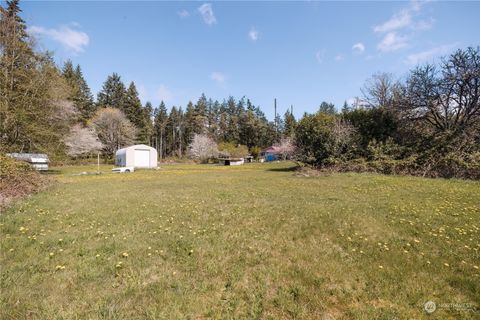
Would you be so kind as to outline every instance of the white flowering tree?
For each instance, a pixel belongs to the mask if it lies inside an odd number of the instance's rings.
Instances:
[[[284,160],[292,158],[296,149],[296,148],[291,138],[283,138],[278,144],[274,145],[275,148],[281,156],[282,159]]]
[[[71,128],[69,135],[65,139],[64,141],[67,148],[67,154],[71,156],[79,156],[91,154],[95,152],[99,152],[103,148],[103,144],[99,140],[97,135],[94,129],[90,127],[84,127],[78,124]]]
[[[218,149],[217,145],[214,140],[206,135],[199,134],[195,134],[191,143],[188,149],[189,155],[193,158],[202,162],[206,162],[210,159],[218,156]]]

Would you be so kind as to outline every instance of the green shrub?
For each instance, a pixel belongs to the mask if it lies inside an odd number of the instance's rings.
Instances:
[[[39,191],[47,186],[50,180],[36,171],[28,164],[24,162],[15,160],[8,156],[0,155],[0,208],[4,207],[14,199],[20,197]]]

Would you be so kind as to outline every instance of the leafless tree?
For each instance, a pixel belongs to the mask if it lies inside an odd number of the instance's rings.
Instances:
[[[206,135],[200,134],[195,134],[191,143],[188,149],[189,154],[192,158],[200,160],[201,162],[205,162],[212,158],[217,157],[219,152],[218,153],[218,148],[216,143],[211,138]]]
[[[395,81],[392,74],[386,73],[376,73],[369,79],[365,82],[364,87],[361,89],[365,102],[366,100],[371,107],[387,107],[391,105],[395,95],[395,91],[398,85]]]
[[[93,152],[102,150],[103,144],[99,140],[97,135],[94,129],[90,127],[83,127],[80,123],[71,128],[70,134],[65,138],[65,144],[67,147],[67,151],[68,155],[72,156],[76,156],[87,155],[93,153]]]
[[[469,48],[465,50],[459,50],[443,61],[440,69],[432,65],[427,65],[414,69],[407,81],[405,99],[401,104],[401,109],[406,117],[413,120],[423,120],[438,130],[444,132],[450,132],[459,134],[472,127],[480,120],[480,49]]]
[[[103,150],[108,154],[112,155],[120,148],[133,143],[136,135],[136,130],[132,123],[127,119],[123,112],[115,108],[107,107],[98,111],[91,121],[91,124],[97,133],[100,140],[103,144]]]
[[[355,136],[356,131],[354,126],[349,123],[349,122],[342,119],[336,119],[335,122],[332,133],[333,139],[333,151],[336,156],[340,156],[353,144]]]

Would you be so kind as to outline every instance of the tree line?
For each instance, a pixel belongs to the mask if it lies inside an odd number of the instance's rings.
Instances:
[[[392,74],[376,73],[367,81],[362,89],[364,97],[352,105],[345,103],[339,111],[332,103],[322,102],[315,113],[306,113],[297,121],[290,109],[282,116],[276,114],[272,122],[268,120],[262,110],[246,97],[229,97],[221,101],[214,100],[202,94],[196,102],[189,102],[185,108],[178,106],[168,106],[163,102],[154,107],[149,101],[142,105],[135,83],[125,84],[116,72],[108,76],[95,99],[79,67],[68,60],[61,68],[55,65],[52,54],[34,49],[35,40],[27,33],[26,23],[20,18],[19,0],[10,0],[0,10],[0,152],[44,152],[57,159],[87,155],[99,151],[110,158],[118,148],[134,143],[149,144],[158,150],[160,158],[186,156],[189,149],[197,154],[204,154],[204,149],[192,148],[192,141],[207,145],[209,150],[215,150],[214,143],[236,155],[241,149],[257,155],[260,149],[276,144],[285,150],[291,150],[292,145],[296,146],[295,158],[301,162],[318,167],[345,170],[418,174],[433,176],[480,178],[480,49],[472,47],[458,50],[435,64],[427,64],[416,67],[403,79],[396,79]]]
[[[305,114],[298,124],[295,133],[295,142],[299,149],[298,157],[301,161],[317,166],[352,171],[372,171],[386,173],[403,173],[437,177],[455,177],[480,179],[480,47],[471,47],[464,49],[459,49],[448,56],[442,58],[439,63],[429,63],[416,67],[403,79],[395,79],[391,73],[377,73],[367,80],[362,90],[364,96],[363,107],[352,108],[346,104],[338,114],[335,109],[324,104],[315,114]]]
[[[34,51],[34,40],[26,31],[26,23],[20,18],[19,0],[7,1],[7,8],[1,8],[1,30],[0,37],[1,55],[0,63],[3,71],[0,76],[1,95],[0,118],[0,138],[2,152],[45,152],[60,158],[70,155],[79,156],[100,150],[109,157],[117,149],[131,143],[144,143],[156,147],[161,157],[174,156],[183,157],[195,134],[207,134],[217,142],[228,142],[247,146],[248,148],[269,146],[282,136],[284,127],[280,118],[270,122],[260,108],[244,97],[237,100],[232,96],[220,102],[202,95],[195,103],[189,102],[185,109],[180,106],[167,107],[163,101],[155,108],[149,101],[142,105],[134,81],[126,85],[117,73],[109,74],[95,100],[79,66],[67,61],[61,68],[56,66],[50,53]],[[286,130],[289,135],[292,131],[293,115],[287,112],[285,116]]]

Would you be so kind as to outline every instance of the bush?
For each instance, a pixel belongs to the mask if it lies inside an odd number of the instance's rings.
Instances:
[[[335,116],[323,113],[317,113],[315,114],[307,114],[301,119],[297,125],[295,133],[295,143],[299,152],[299,160],[308,164],[320,166],[327,165],[328,159],[334,156],[335,150],[334,138]]]
[[[28,164],[24,162],[16,160],[4,155],[0,155],[0,208],[2,208],[9,204],[14,199],[36,192],[45,188],[48,184],[50,180],[47,178],[41,175]]]
[[[248,150],[247,146],[243,145],[237,145],[233,143],[229,142],[223,142],[218,145],[218,149],[221,157],[222,156],[226,157],[239,158],[244,157],[248,155]]]

